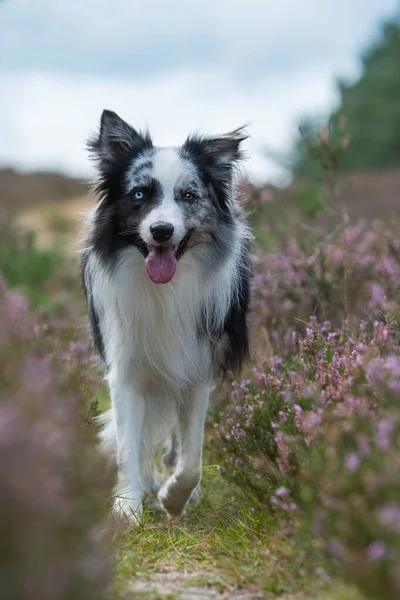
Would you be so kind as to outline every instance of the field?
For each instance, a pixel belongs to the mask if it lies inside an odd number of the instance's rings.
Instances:
[[[135,529],[110,517],[108,503],[115,475],[95,450],[93,417],[107,406],[107,396],[87,332],[85,308],[80,290],[76,250],[81,228],[81,213],[92,201],[82,183],[50,174],[22,175],[8,170],[0,172],[0,212],[4,215],[0,245],[0,340],[0,471],[1,503],[0,597],[38,600],[129,600],[133,598],[329,600],[397,600],[400,596],[400,305],[399,172],[357,174],[319,185],[298,182],[287,190],[242,188],[255,232],[256,291],[252,323],[252,361],[239,381],[230,380],[216,390],[208,418],[201,500],[198,506],[189,508],[183,520],[171,523],[163,514],[147,508],[142,525]]]

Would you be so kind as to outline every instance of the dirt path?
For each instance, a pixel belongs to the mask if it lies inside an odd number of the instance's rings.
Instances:
[[[256,589],[236,590],[225,583],[221,578],[216,575],[192,572],[190,573],[180,570],[176,570],[172,568],[167,568],[157,573],[152,574],[151,578],[137,577],[127,591],[127,600],[131,592],[133,598],[142,596],[150,599],[163,598],[185,600],[207,600],[211,599],[226,600],[257,600],[266,599],[267,595]]]

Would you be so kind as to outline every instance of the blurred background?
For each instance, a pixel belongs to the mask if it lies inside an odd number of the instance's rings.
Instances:
[[[4,213],[22,206],[29,209],[41,204],[41,219],[27,211],[21,221],[43,229],[49,202],[67,198],[71,201],[56,209],[74,216],[85,202],[86,188],[81,183],[94,175],[84,147],[88,134],[97,128],[102,108],[111,108],[136,127],[149,127],[157,145],[180,144],[191,130],[217,134],[249,122],[247,175],[251,184],[285,187],[303,177],[318,179],[322,171],[304,153],[298,127],[308,135],[326,123],[335,124],[339,117],[346,119],[349,148],[334,167],[342,176],[341,195],[357,214],[377,211],[375,199],[378,188],[381,199],[380,212],[392,209],[399,180],[400,144],[400,45],[399,4],[397,0],[345,0],[264,2],[260,0],[192,0],[188,5],[176,0],[170,2],[129,0],[107,1],[83,0],[73,5],[53,0],[3,0],[0,4],[0,82],[0,210]]]
[[[182,570],[222,576],[203,581],[203,594],[218,582],[218,590],[257,589],[260,597],[305,600],[398,600],[400,596],[400,260],[399,219],[400,185],[400,6],[398,0],[78,0],[0,0],[0,532],[0,597],[9,600],[89,600],[134,598],[141,577],[151,581],[156,570],[168,597],[177,590],[167,585],[164,567],[169,566],[180,590]],[[179,145],[191,130],[219,134],[249,122],[247,177],[239,188],[255,232],[254,256],[256,279],[252,331],[252,360],[242,381],[230,381],[216,391],[206,433],[203,493],[199,508],[176,527],[150,512],[146,527],[131,532],[108,553],[102,540],[113,479],[95,450],[93,418],[108,405],[108,394],[88,335],[86,307],[81,293],[77,252],[84,210],[93,202],[87,182],[94,174],[84,149],[88,134],[97,128],[103,108],[111,109],[135,127],[149,127],[156,145]]]
[[[251,158],[247,166],[251,181],[258,183],[287,181],[292,172],[266,155],[266,150],[283,157],[291,154],[299,123],[309,117],[322,119],[341,107],[357,122],[357,145],[353,151],[360,156],[348,162],[348,168],[391,166],[399,157],[388,157],[397,147],[390,145],[399,127],[396,97],[399,51],[396,23],[399,6],[397,0],[316,0],[269,2],[261,0],[191,0],[190,4],[179,1],[83,0],[70,5],[58,0],[2,0],[0,12],[1,31],[0,46],[0,161],[2,165],[25,170],[49,170],[85,178],[90,172],[84,146],[88,131],[96,127],[102,108],[109,107],[137,127],[148,125],[158,144],[180,144],[189,131],[221,132],[249,122]],[[381,108],[381,120],[377,120],[376,111]],[[387,154],[381,146],[387,141]]]

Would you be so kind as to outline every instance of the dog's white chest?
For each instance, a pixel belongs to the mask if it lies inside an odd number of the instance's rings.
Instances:
[[[139,377],[148,381],[155,377],[174,383],[189,383],[198,377],[204,377],[204,371],[209,369],[210,354],[208,347],[198,338],[198,327],[202,312],[203,297],[197,270],[184,264],[171,283],[164,285],[156,285],[147,278],[141,256],[135,251],[123,261],[110,282],[112,293],[106,295],[104,309],[105,328],[111,335],[109,350],[113,355],[110,362],[114,364],[128,363]]]

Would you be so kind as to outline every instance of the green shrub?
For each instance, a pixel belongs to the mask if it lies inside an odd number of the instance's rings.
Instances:
[[[62,250],[57,248],[47,249],[38,249],[35,243],[35,237],[33,233],[20,230],[13,225],[4,224],[0,225],[0,271],[8,285],[21,291],[35,305],[46,302],[48,294],[46,287],[53,276],[64,267],[66,260]]]

